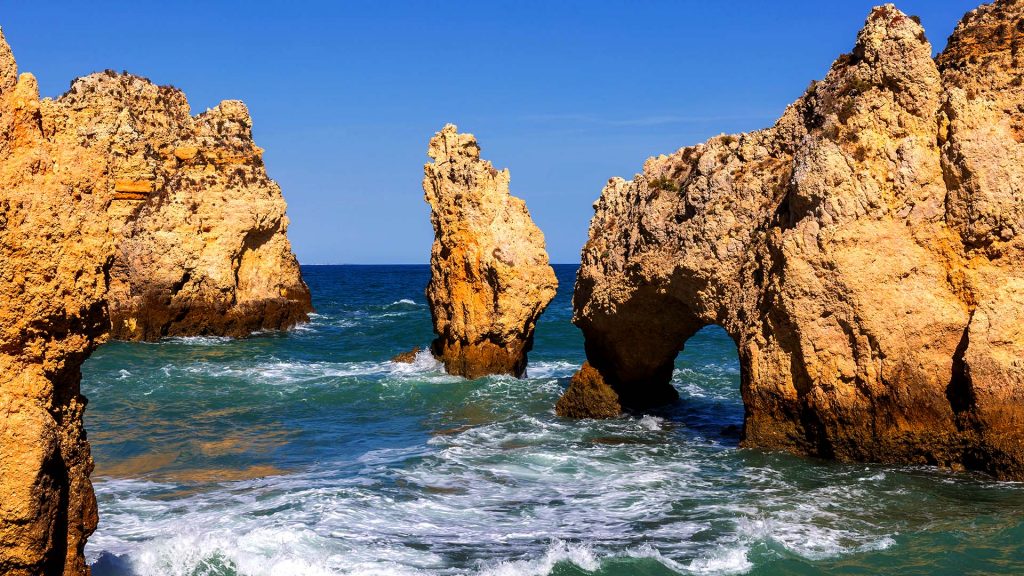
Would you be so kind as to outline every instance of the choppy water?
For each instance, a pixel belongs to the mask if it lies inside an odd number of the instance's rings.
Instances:
[[[102,520],[86,549],[95,575],[156,575],[483,574],[487,575],[836,574],[1024,574],[1024,486],[925,469],[827,463],[737,448],[742,412],[735,347],[722,331],[708,328],[688,342],[674,379],[683,401],[661,412],[600,422],[563,420],[553,415],[554,402],[582,360],[582,338],[569,321],[574,267],[557,267],[562,290],[539,324],[527,380],[499,377],[470,382],[445,375],[427,354],[412,365],[390,364],[388,357],[431,340],[430,317],[423,298],[427,267],[303,267],[319,312],[310,324],[286,334],[266,334],[248,339],[184,338],[153,344],[114,343],[103,346],[86,365],[83,388],[90,400],[86,419],[97,467],[94,477]]]

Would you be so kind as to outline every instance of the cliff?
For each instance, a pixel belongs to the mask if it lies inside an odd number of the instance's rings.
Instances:
[[[110,335],[141,340],[176,334],[245,334],[254,329],[286,327],[304,318],[311,306],[285,234],[287,226],[280,190],[266,175],[258,148],[252,143],[250,119],[242,103],[230,102],[192,118],[183,93],[130,75],[98,74],[74,81],[69,92],[57,100],[40,100],[36,80],[30,73],[19,76],[11,50],[0,33],[0,408],[4,414],[0,439],[0,573],[14,575],[87,574],[83,552],[86,538],[97,525],[96,503],[89,477],[93,467],[82,419],[86,400],[79,392],[81,366],[95,346]]]
[[[936,61],[920,24],[889,4],[872,10],[852,52],[839,57],[823,80],[813,84],[771,129],[723,137],[648,160],[633,181],[612,178],[596,204],[574,296],[574,321],[585,334],[588,365],[559,402],[558,412],[570,416],[599,416],[670,401],[677,396],[670,382],[675,358],[687,339],[705,325],[721,325],[737,344],[745,409],[743,445],[849,460],[923,464],[983,470],[1002,478],[1024,479],[1024,332],[1024,253],[1022,249],[1024,113],[1020,49],[1024,40],[1024,2],[1004,0],[967,14]]]
[[[253,143],[249,113],[243,103],[229,100],[193,118],[184,94],[173,87],[157,86],[143,78],[108,71],[77,79],[62,97],[42,102],[45,136],[60,153],[59,177],[90,188],[107,200],[106,209],[112,232],[118,236],[108,298],[114,339],[151,340],[165,336],[207,334],[243,336],[260,329],[282,329],[306,320],[311,307],[309,291],[302,280],[286,234],[288,222],[281,190],[266,174],[260,148]]]
[[[437,337],[432,344],[432,351],[444,364],[449,373],[475,378],[488,374],[511,374],[520,376],[524,373],[537,319],[555,295],[558,282],[548,260],[543,235],[530,218],[524,201],[509,194],[509,170],[499,171],[480,157],[480,148],[472,134],[458,134],[456,126],[448,124],[430,140],[428,155],[434,161],[425,165],[423,187],[435,234],[431,255],[431,277],[426,293]]]
[[[105,305],[107,278],[113,259],[114,239],[103,216],[108,200],[101,199],[89,183],[67,182],[58,176],[60,155],[47,142],[36,80],[29,73],[19,76],[9,48],[0,33],[0,273],[0,408],[4,415],[0,435],[0,573],[14,576],[76,574],[86,573],[83,552],[86,537],[94,530],[97,521],[96,504],[89,478],[92,462],[81,419],[86,402],[79,392],[80,366],[109,326]]]

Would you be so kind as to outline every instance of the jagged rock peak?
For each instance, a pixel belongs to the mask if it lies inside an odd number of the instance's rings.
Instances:
[[[437,336],[431,349],[451,373],[473,378],[489,374],[523,375],[537,319],[555,295],[557,280],[548,260],[543,235],[531,219],[524,201],[509,194],[510,171],[495,169],[490,162],[480,159],[480,147],[472,134],[460,134],[454,125],[448,124],[429,141],[428,156],[434,161],[425,165],[423,187],[435,234],[431,255],[431,279],[426,291]]]
[[[18,68],[11,49],[3,33],[2,27],[0,30],[0,89],[5,91],[13,88],[17,81]]]

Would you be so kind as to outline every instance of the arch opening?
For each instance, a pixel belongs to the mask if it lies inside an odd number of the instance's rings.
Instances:
[[[669,407],[668,416],[707,437],[723,437],[735,442],[740,440],[745,413],[741,390],[741,364],[736,344],[723,327],[709,323],[684,342],[674,361],[672,384],[679,394],[680,401]]]

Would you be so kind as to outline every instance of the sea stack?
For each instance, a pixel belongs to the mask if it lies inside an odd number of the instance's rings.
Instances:
[[[428,156],[434,161],[425,165],[423,187],[435,235],[431,253],[431,277],[426,294],[437,336],[431,347],[433,354],[443,362],[447,372],[473,379],[490,374],[524,375],[537,319],[555,295],[557,281],[546,252],[543,234],[531,219],[524,201],[509,194],[510,171],[495,169],[489,161],[481,159],[479,145],[472,134],[459,134],[455,125],[448,124],[430,140]]]
[[[888,4],[872,10],[852,52],[839,57],[823,81],[813,83],[771,129],[723,137],[648,160],[634,180],[610,179],[595,207],[574,296],[574,322],[584,332],[589,366],[572,384],[557,409],[568,416],[600,416],[661,403],[676,397],[671,381],[675,357],[689,337],[706,325],[721,325],[737,344],[745,415],[743,445],[855,461],[921,464],[982,470],[1004,479],[1024,478],[1024,170],[1023,2],[1001,0],[967,14],[936,61],[920,23]]]
[[[143,77],[106,71],[74,80],[69,90],[57,99],[41,103],[49,141],[62,152],[57,169],[77,183],[87,183],[105,197],[111,233],[117,236],[115,258],[110,271],[109,306],[114,339],[151,340],[166,336],[205,335],[244,336],[261,329],[284,329],[307,319],[311,300],[286,234],[288,221],[280,188],[267,176],[261,150],[252,140],[252,123],[245,104],[228,100],[194,117],[184,93],[170,86],[157,86]]]
[[[56,100],[40,99],[35,77],[19,73],[10,49],[0,32],[0,409],[4,414],[0,442],[0,574],[19,576],[87,574],[83,546],[98,522],[96,502],[89,476],[94,467],[82,420],[86,400],[80,393],[81,366],[93,349],[110,335],[138,340],[176,334],[244,334],[259,328],[283,328],[305,318],[310,298],[285,235],[287,225],[280,190],[265,176],[260,151],[251,141],[249,117],[242,103],[230,101],[192,118],[183,93],[128,74],[100,73],[75,81],[70,91]]]

